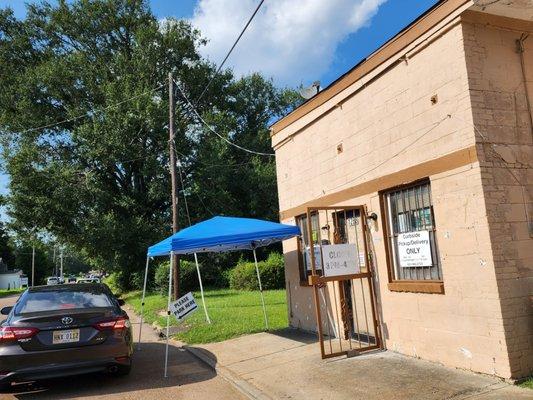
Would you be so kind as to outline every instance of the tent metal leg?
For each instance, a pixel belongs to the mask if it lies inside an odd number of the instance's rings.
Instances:
[[[147,283],[148,271],[149,265],[149,261],[150,257],[147,256],[146,263],[145,273],[144,278],[143,291],[141,304],[140,317],[139,331],[138,344],[138,350],[140,350],[141,336],[142,332],[143,320],[143,314],[145,302],[146,289]]]
[[[197,253],[194,253],[194,255],[196,266],[199,282],[201,293],[202,301],[205,314],[207,323],[211,324],[211,321],[209,317],[205,302],[203,287],[199,265],[197,255]]]
[[[269,330],[268,319],[266,309],[263,292],[261,280],[259,271],[258,266],[257,258],[255,249],[253,249],[253,253],[254,257],[256,271],[258,280],[261,298],[264,316],[266,329],[267,331]]]
[[[170,257],[169,279],[168,288],[167,309],[166,332],[166,341],[165,356],[164,377],[167,378],[168,376],[168,362],[169,340],[169,335],[170,315],[171,313],[170,308],[171,300],[172,282],[173,260],[173,252],[171,252]]]

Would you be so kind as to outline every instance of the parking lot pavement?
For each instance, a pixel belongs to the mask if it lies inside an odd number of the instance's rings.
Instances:
[[[175,344],[170,347],[169,356],[169,378],[163,378],[165,342],[159,340],[156,334],[150,326],[145,324],[143,328],[143,340],[140,350],[136,350],[133,361],[133,367],[130,375],[125,377],[115,377],[98,374],[54,379],[13,386],[12,393],[0,393],[0,399],[141,399],[145,400],[154,399],[160,400],[167,399],[179,400],[184,399],[243,399],[242,395],[229,383],[217,375],[215,371],[204,364],[192,355]],[[0,308],[14,304],[16,297],[0,298]],[[135,315],[129,313],[134,325],[134,337],[138,332],[138,321]]]

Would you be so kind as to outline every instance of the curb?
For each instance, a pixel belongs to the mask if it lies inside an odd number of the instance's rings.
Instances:
[[[214,370],[215,370],[217,374],[230,383],[240,392],[248,398],[252,400],[272,400],[274,399],[258,388],[247,381],[239,377],[226,367],[218,365],[215,359],[209,355],[202,349],[183,345],[182,347],[194,356]]]
[[[221,377],[228,382],[247,398],[253,400],[274,400],[274,399],[258,388],[247,381],[241,378],[224,366],[217,365],[217,361],[204,350],[200,348],[191,347],[182,342],[176,340],[171,338],[170,336],[169,341],[189,352],[189,353],[212,369]],[[163,328],[158,326],[155,322],[150,326],[161,336],[162,333],[164,337]],[[126,308],[138,317],[132,307],[127,306]]]

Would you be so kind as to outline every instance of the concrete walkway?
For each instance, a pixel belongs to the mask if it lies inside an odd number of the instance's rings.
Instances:
[[[388,351],[380,351],[351,358],[342,357],[328,360],[321,360],[316,337],[291,330],[285,330],[277,333],[262,333],[245,336],[223,342],[197,346],[185,346],[188,350],[215,368],[218,374],[231,382],[249,398],[262,399],[363,399],[367,400],[408,399],[434,400],[449,399],[495,400],[506,399],[512,400],[533,399],[533,391],[519,388],[492,377],[445,367],[438,364],[407,357]]]

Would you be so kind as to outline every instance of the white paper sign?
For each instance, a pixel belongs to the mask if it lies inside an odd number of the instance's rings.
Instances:
[[[359,258],[360,256],[357,248],[355,244],[335,244],[333,245],[323,245],[322,248],[324,263],[324,276],[334,276],[354,274],[360,273],[360,262]]]
[[[409,267],[418,267],[431,266],[433,265],[431,251],[429,236],[429,232],[426,230],[419,231],[404,233],[398,235],[398,246],[397,244],[400,266],[404,268]]]
[[[20,278],[21,286],[28,286],[28,278],[26,277],[22,277]]]
[[[197,305],[191,291],[174,302],[170,304],[170,308],[171,312],[177,319],[179,321],[186,317],[197,309]]]
[[[318,270],[322,270],[322,259],[321,248],[319,245],[315,245],[314,244],[313,249],[315,260],[315,269]],[[305,260],[305,264],[308,271],[312,271],[311,258],[310,248],[308,245],[304,254]]]

